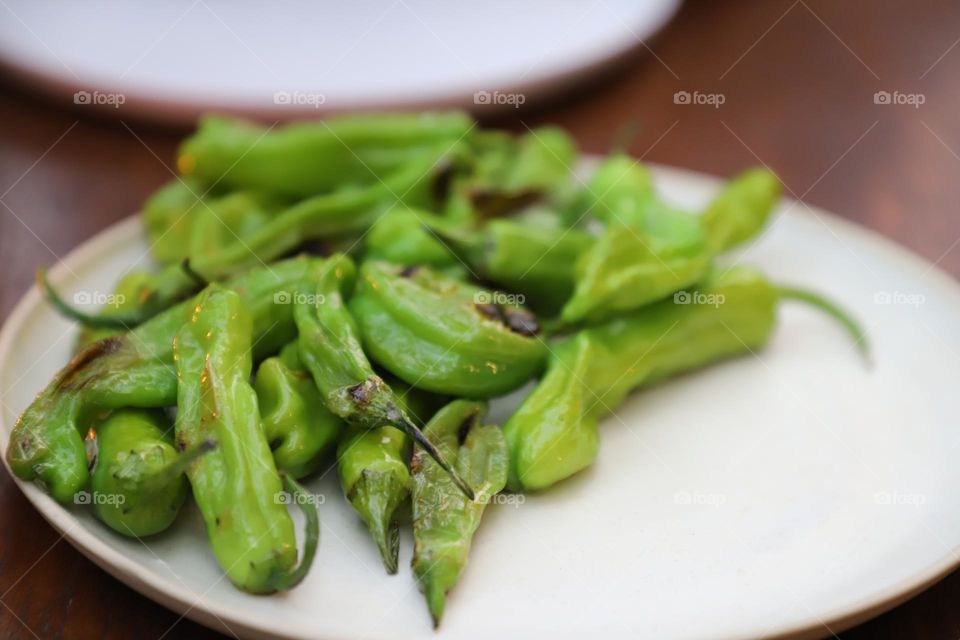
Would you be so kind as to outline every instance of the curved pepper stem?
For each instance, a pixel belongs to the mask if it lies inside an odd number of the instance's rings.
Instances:
[[[870,346],[867,338],[867,334],[863,326],[846,311],[823,295],[801,288],[789,286],[776,286],[778,297],[782,300],[792,300],[802,302],[820,310],[838,322],[854,340],[854,344],[867,365],[871,364]]]
[[[402,430],[436,462],[449,476],[454,483],[470,501],[475,500],[475,492],[429,439],[423,434],[421,430],[400,414],[392,423]]]
[[[36,280],[42,294],[55,310],[66,318],[78,322],[86,327],[98,329],[110,329],[129,330],[140,324],[148,317],[141,313],[136,313],[121,315],[106,316],[84,312],[70,305],[49,282],[44,269],[39,269],[36,273]]]
[[[316,507],[309,498],[310,494],[304,488],[287,474],[281,471],[280,475],[285,488],[291,495],[296,503],[300,508],[306,519],[306,533],[303,553],[299,565],[290,572],[280,577],[276,583],[277,590],[287,590],[299,584],[309,572],[319,545],[319,519]]]
[[[203,456],[217,447],[217,441],[209,439],[185,451],[164,467],[156,474],[154,482],[154,488],[159,489],[165,487],[170,483],[177,480],[186,472],[190,465]]]

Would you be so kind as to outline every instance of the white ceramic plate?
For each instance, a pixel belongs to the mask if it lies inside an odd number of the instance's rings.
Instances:
[[[30,484],[20,484],[28,499],[78,549],[116,577],[160,603],[202,623],[240,635],[324,638],[439,638],[457,640],[498,637],[563,638],[640,636],[652,638],[755,637],[792,633],[819,636],[879,612],[929,584],[957,564],[960,539],[960,467],[957,463],[956,395],[960,346],[960,289],[952,279],[880,237],[822,212],[786,204],[773,227],[742,257],[761,266],[776,280],[812,286],[842,301],[869,325],[876,365],[867,370],[842,332],[816,312],[793,306],[785,307],[776,335],[765,351],[678,379],[634,396],[602,429],[601,455],[592,468],[544,495],[528,497],[522,505],[493,505],[485,515],[464,578],[451,594],[441,631],[435,635],[409,569],[410,539],[403,540],[400,575],[386,577],[367,534],[342,497],[333,474],[308,484],[325,497],[321,551],[307,580],[289,594],[265,597],[242,594],[222,579],[192,508],[169,534],[140,542],[115,536],[83,509],[60,507]],[[13,312],[0,335],[0,386],[4,448],[15,417],[67,358],[74,331],[30,291]],[[104,232],[71,254],[51,275],[67,291],[108,292],[118,274],[145,255],[140,223],[132,218]],[[690,206],[705,202],[718,184],[713,178],[662,168],[656,174],[668,198]]]
[[[398,0],[375,2],[327,2],[287,1],[267,4],[213,0],[91,0],[80,2],[41,0],[7,0],[0,5],[0,63],[31,80],[31,86],[73,101],[75,92],[84,91],[80,104],[101,104],[104,113],[129,114],[192,123],[202,111],[231,111],[275,119],[316,115],[318,111],[458,105],[476,111],[525,103],[588,75],[631,50],[641,47],[678,9],[680,0],[557,0],[438,2],[431,0]],[[474,92],[488,92],[474,100]]]

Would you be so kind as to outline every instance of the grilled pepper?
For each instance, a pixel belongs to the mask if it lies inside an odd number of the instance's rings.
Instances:
[[[362,267],[357,291],[349,303],[365,347],[376,362],[407,383],[432,392],[464,397],[483,398],[504,394],[519,387],[538,372],[546,356],[546,344],[536,335],[540,329],[531,313],[495,292],[490,292],[425,269],[406,269],[388,263],[366,262]]]
[[[295,478],[301,478],[315,471],[336,444],[345,426],[342,420],[328,410],[309,372],[300,362],[297,344],[294,340],[286,346],[279,355],[264,360],[257,370],[254,385],[266,437],[271,447],[276,467]]]
[[[413,422],[400,405],[391,389],[374,371],[358,341],[355,323],[344,305],[344,295],[353,287],[355,268],[349,257],[335,254],[318,269],[316,294],[313,299],[302,299],[295,302],[294,316],[299,334],[298,343],[300,357],[323,395],[328,409],[348,423],[367,429],[375,429],[388,425],[398,428],[427,450],[452,477],[465,494],[472,497],[472,490],[459,476]]]
[[[435,626],[439,625],[444,611],[446,593],[456,584],[466,565],[472,539],[479,524],[484,509],[494,495],[502,491],[507,478],[508,454],[503,435],[496,425],[480,425],[485,408],[484,403],[456,400],[440,410],[427,425],[424,430],[455,463],[460,471],[476,489],[476,500],[466,500],[423,450],[417,448],[412,459],[414,552],[412,567],[424,593]]]
[[[294,524],[286,509],[282,493],[285,484],[297,495],[302,492],[290,477],[280,478],[259,418],[256,394],[251,385],[253,321],[240,296],[232,291],[213,284],[197,300],[192,315],[175,336],[174,353],[178,377],[176,439],[179,449],[190,449],[211,438],[218,443],[218,448],[197,461],[188,471],[194,498],[202,515],[214,554],[233,584],[252,593],[268,593],[293,587],[307,574],[315,552],[319,533],[315,506],[298,499],[307,519],[307,537],[302,561],[298,567]]]
[[[390,574],[396,573],[398,565],[399,527],[396,518],[397,509],[409,495],[411,483],[407,462],[410,456],[411,441],[403,432],[391,426],[384,426],[373,430],[352,429],[341,442],[337,454],[339,476],[345,495],[371,532],[385,567]],[[390,381],[390,387],[397,390],[397,401],[422,424],[430,419],[437,407],[435,401],[441,398],[407,386],[398,381]]]
[[[181,325],[191,317],[196,301],[182,303],[129,332],[101,340],[83,349],[57,374],[20,417],[14,427],[6,454],[9,465],[18,478],[37,481],[58,501],[67,501],[89,481],[83,437],[95,413],[102,410],[129,407],[168,407],[177,403],[177,380],[172,351],[173,338]],[[292,305],[276,304],[274,297],[301,288],[319,261],[299,258],[251,271],[225,284],[240,294],[254,319],[254,359],[275,352],[295,336]],[[46,288],[48,298],[55,304],[67,308],[53,289]]]
[[[97,455],[91,481],[92,501],[96,515],[115,531],[127,536],[142,537],[158,533],[168,528],[176,518],[185,499],[189,488],[185,472],[194,461],[217,445],[213,440],[203,441],[187,452],[179,453],[173,445],[173,426],[162,412],[133,409],[122,409],[114,412],[96,428]]]
[[[797,300],[814,305],[839,321],[865,352],[864,331],[846,313],[817,294],[802,290],[775,286],[754,270],[740,267],[709,277],[696,292],[680,292],[676,297],[597,326],[591,327],[556,345],[546,375],[503,427],[511,451],[510,488],[536,490],[545,488],[591,464],[596,452],[596,420],[617,408],[632,389],[729,357],[752,352],[766,343],[774,328],[778,301]]]

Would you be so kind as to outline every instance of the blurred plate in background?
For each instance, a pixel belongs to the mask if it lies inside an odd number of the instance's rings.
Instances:
[[[341,3],[319,2],[241,3],[218,0],[56,2],[47,0],[5,0],[0,9],[0,63],[39,90],[80,105],[100,107],[102,112],[189,123],[204,111],[219,110],[276,119],[314,116],[321,112],[437,106],[483,110],[518,107],[584,77],[636,48],[646,48],[645,40],[662,27],[678,8],[681,0],[603,0],[595,2],[552,0],[465,2],[434,2],[422,0]]]

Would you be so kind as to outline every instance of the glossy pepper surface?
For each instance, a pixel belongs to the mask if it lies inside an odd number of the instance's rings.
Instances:
[[[444,611],[446,594],[458,581],[466,565],[472,539],[486,506],[503,488],[507,480],[508,452],[503,435],[497,425],[480,425],[485,408],[484,403],[456,400],[440,410],[426,426],[425,431],[456,464],[460,471],[476,489],[476,500],[467,500],[422,450],[415,450],[412,462],[414,553],[412,567],[423,591],[435,626],[439,624]]]
[[[591,464],[596,452],[596,420],[617,409],[632,389],[732,356],[747,354],[759,349],[769,338],[775,325],[778,302],[789,298],[814,304],[841,322],[857,341],[863,344],[863,331],[844,312],[816,294],[776,287],[755,270],[739,267],[709,276],[694,294],[687,292],[633,313],[580,331],[573,337],[557,344],[547,374],[503,427],[511,452],[510,486],[514,489],[541,490]]]
[[[363,264],[356,292],[349,303],[365,347],[376,362],[407,383],[432,392],[464,397],[485,398],[503,394],[519,387],[538,372],[546,356],[546,344],[538,337],[539,327],[531,313],[520,306],[505,304],[497,293],[484,290],[426,269],[409,269],[388,263],[370,261]]]
[[[232,582],[240,588],[255,593],[268,593],[294,586],[306,574],[315,552],[319,532],[314,505],[303,505],[309,521],[303,561],[297,566],[296,539],[292,520],[282,499],[284,483],[276,468],[260,421],[256,394],[249,382],[251,374],[252,319],[239,294],[214,284],[201,295],[190,318],[176,335],[174,350],[178,381],[176,433],[177,446],[185,450],[209,439],[215,440],[218,448],[197,461],[188,471],[194,498],[203,518],[214,555]]]
[[[189,490],[185,470],[198,458],[216,446],[213,441],[203,441],[190,451],[179,453],[173,445],[173,425],[161,410],[120,409],[114,412],[96,427],[97,455],[91,482],[94,509],[98,517],[115,531],[126,536],[142,537],[158,533],[168,528],[176,518]]]
[[[301,478],[315,471],[335,446],[345,427],[344,422],[327,409],[324,401],[309,372],[300,362],[297,344],[294,340],[286,346],[279,355],[264,360],[257,369],[254,385],[266,438],[271,447],[277,468],[295,478]]]
[[[318,268],[316,293],[312,299],[298,300],[294,306],[294,317],[299,334],[298,341],[299,355],[324,397],[328,409],[352,425],[367,429],[375,429],[388,425],[398,428],[424,447],[453,478],[466,495],[472,496],[472,492],[442,455],[423,435],[398,402],[393,392],[380,376],[376,375],[359,342],[355,323],[344,303],[344,296],[353,286],[355,271],[352,261],[344,255],[334,255]]]
[[[399,527],[396,516],[397,510],[410,494],[411,482],[408,461],[410,457],[411,441],[403,432],[390,425],[370,430],[352,429],[341,441],[337,454],[339,476],[345,495],[371,532],[388,573],[396,573],[398,567]],[[421,424],[430,419],[437,407],[436,402],[443,399],[405,385],[398,381],[390,381],[390,387],[396,390],[398,403]]]
[[[9,465],[19,478],[37,481],[58,501],[67,501],[89,481],[83,437],[96,411],[129,407],[165,407],[175,405],[177,400],[177,378],[173,360],[173,339],[182,324],[191,318],[196,300],[181,303],[129,332],[96,342],[81,350],[53,379],[24,412],[15,424],[6,454]],[[292,305],[276,304],[275,296],[303,288],[318,261],[298,258],[251,271],[225,284],[242,296],[245,307],[252,313],[255,339],[253,355],[256,359],[275,352],[295,337]]]

